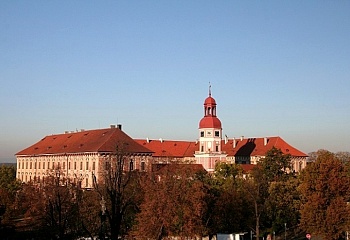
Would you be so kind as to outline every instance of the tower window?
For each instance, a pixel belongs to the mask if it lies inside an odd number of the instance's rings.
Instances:
[[[201,131],[200,134],[201,137],[204,137],[204,131]]]
[[[201,152],[204,152],[204,146],[201,146]]]
[[[215,137],[219,137],[220,136],[220,132],[219,131],[215,131]]]
[[[219,146],[216,146],[216,152],[220,151],[219,150]]]

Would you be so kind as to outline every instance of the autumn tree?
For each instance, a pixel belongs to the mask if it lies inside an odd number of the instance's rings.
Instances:
[[[142,199],[142,192],[140,189],[139,177],[140,173],[129,168],[128,165],[131,160],[131,155],[128,149],[128,145],[124,143],[117,143],[114,152],[108,155],[105,162],[103,164],[101,174],[102,178],[98,181],[96,175],[94,175],[94,189],[98,192],[102,210],[101,217],[101,225],[103,225],[102,231],[100,234],[102,238],[104,234],[109,234],[111,239],[118,239],[118,237],[127,234],[131,226],[139,205]]]
[[[324,150],[319,153],[315,162],[307,165],[301,176],[301,180],[300,191],[303,202],[301,209],[301,217],[300,224],[302,229],[315,235],[318,235],[327,239],[337,239],[345,235],[343,233],[349,229],[350,217],[350,209],[348,205],[349,199],[349,176],[343,162],[337,158],[335,154]]]
[[[77,235],[79,231],[79,226],[77,221],[79,214],[78,208],[79,196],[82,190],[73,183],[71,183],[67,180],[59,169],[55,169],[46,176],[41,183],[36,182],[32,182],[25,184],[18,198],[18,207],[24,210],[22,221],[28,231],[39,232],[52,239],[70,239]]]
[[[141,205],[141,211],[137,216],[137,223],[134,233],[141,238],[157,239],[159,240],[167,236],[194,237],[203,235],[203,228],[202,219],[204,207],[204,199],[203,186],[202,182],[197,179],[195,175],[197,170],[193,169],[195,165],[183,164],[170,164],[164,166],[159,170],[150,174],[144,181],[142,185],[146,194],[143,202]]]

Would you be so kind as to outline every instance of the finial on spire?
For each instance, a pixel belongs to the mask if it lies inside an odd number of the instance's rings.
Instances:
[[[211,85],[209,80],[209,95],[211,98]]]

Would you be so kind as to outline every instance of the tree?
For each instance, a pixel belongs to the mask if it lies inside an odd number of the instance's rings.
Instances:
[[[21,187],[20,181],[16,180],[16,168],[13,166],[0,165],[0,229],[2,225],[3,224],[9,224],[9,221],[14,210],[14,204],[17,192]]]
[[[74,184],[68,181],[60,169],[54,169],[47,177],[43,178],[43,182],[39,183],[33,182],[24,185],[19,197],[19,208],[24,209],[22,221],[25,225],[27,230],[34,232],[41,232],[51,239],[70,239],[76,236],[79,231],[79,225],[77,220],[79,219],[78,198],[81,193],[81,189]]]
[[[130,161],[131,153],[127,151],[128,145],[121,142],[116,144],[115,152],[111,153],[104,163],[105,168],[102,173],[102,180],[99,182],[94,174],[94,189],[98,192],[103,210],[101,217],[101,224],[102,226],[101,237],[109,232],[111,239],[118,239],[118,237],[127,233],[131,227],[131,223],[138,209],[138,206],[142,198],[142,192],[140,189],[140,174],[127,167],[127,165]]]
[[[284,154],[281,150],[274,147],[269,150],[265,153],[265,158],[261,159],[259,163],[258,164],[266,177],[268,182],[281,181],[285,180],[287,179],[289,175],[289,171],[291,168],[291,158],[290,154]]]
[[[144,201],[141,205],[141,211],[137,216],[137,223],[134,233],[141,238],[160,239],[167,236],[193,237],[198,236],[202,236],[204,231],[202,221],[204,208],[204,199],[203,184],[195,176],[197,171],[193,169],[193,165],[187,164],[171,164],[163,166],[158,172],[149,175],[143,182],[143,186],[145,193]]]
[[[349,197],[349,187],[350,179],[344,164],[333,153],[322,150],[318,155],[317,160],[306,167],[301,176],[301,180],[300,191],[303,202],[301,209],[301,216],[300,225],[304,230],[328,239],[337,239],[342,236],[349,229],[350,219],[350,209],[348,205]]]
[[[268,195],[269,183],[266,176],[262,170],[259,164],[254,168],[253,168],[250,174],[243,180],[242,184],[242,188],[250,202],[253,207],[253,214],[255,221],[254,226],[251,226],[251,229],[254,229],[256,235],[256,239],[259,240],[260,234],[261,217],[264,213],[266,207]]]
[[[215,202],[209,211],[212,213],[213,224],[212,228],[215,233],[219,232],[221,233],[244,232],[250,230],[247,226],[251,225],[252,220],[251,216],[252,208],[244,191],[242,191],[243,171],[240,165],[234,164],[220,163],[215,166],[215,184],[211,187],[218,190],[216,195]]]

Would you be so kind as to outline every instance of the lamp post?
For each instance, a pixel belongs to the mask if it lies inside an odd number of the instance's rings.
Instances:
[[[284,223],[285,233],[284,240],[286,240],[286,223]]]
[[[106,215],[106,200],[105,202],[103,195],[100,202],[101,208],[101,224],[100,235],[100,239],[104,239],[104,224],[106,216],[105,213]]]

